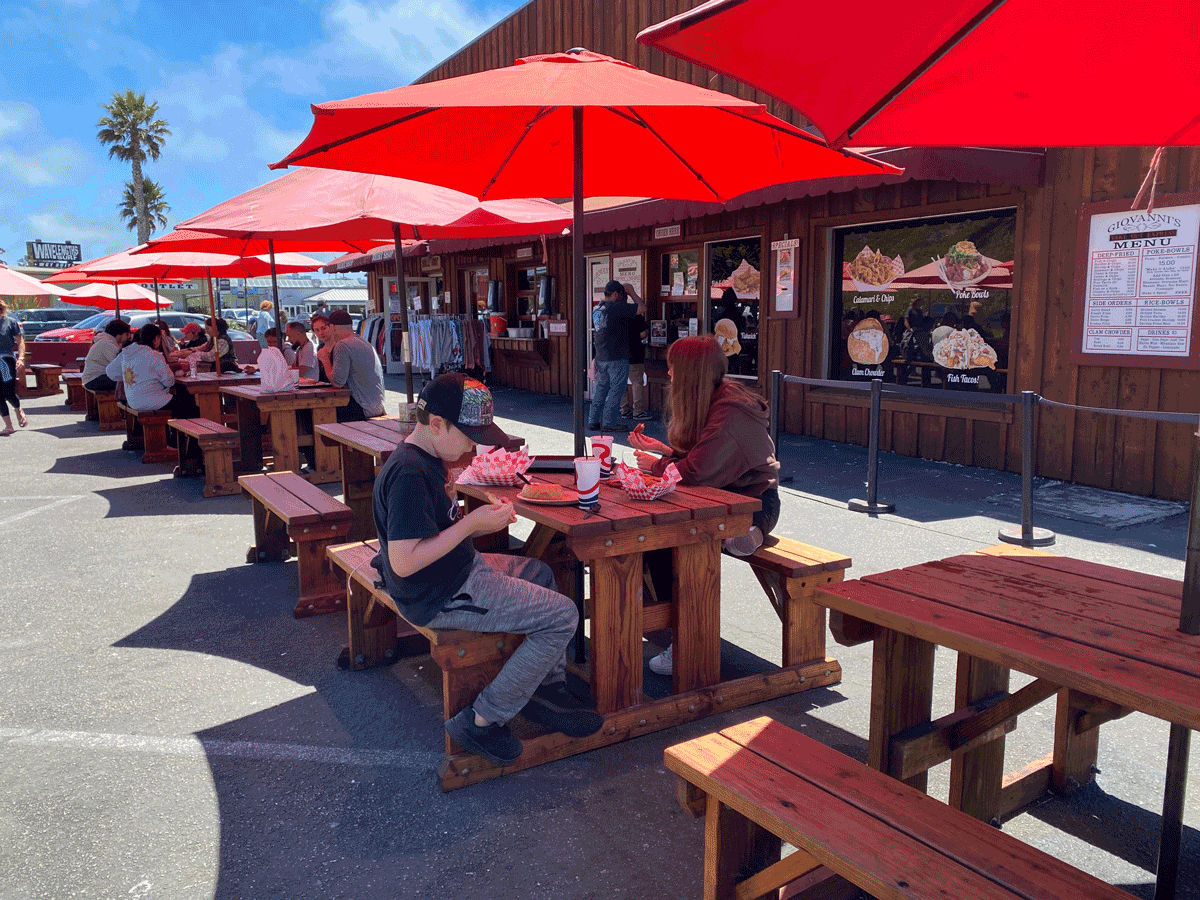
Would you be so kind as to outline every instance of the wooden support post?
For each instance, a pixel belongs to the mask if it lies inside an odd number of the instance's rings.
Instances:
[[[1076,720],[1089,709],[1089,698],[1067,689],[1059,691],[1056,715],[1052,781],[1053,790],[1060,793],[1069,793],[1094,780],[1094,769],[1098,754],[1099,730],[1094,728],[1081,734],[1076,732]]]
[[[1005,738],[1002,730],[995,739],[953,757],[951,761],[950,787],[948,801],[951,806],[984,821],[998,820],[1001,806],[1001,791],[1004,774],[1004,758]],[[1010,672],[1006,667],[959,653],[955,697],[955,708],[968,705],[1000,692],[1008,692]]]
[[[703,888],[703,900],[737,900],[737,883],[746,877],[760,871],[780,859],[782,843],[779,838],[710,795],[707,799],[705,826],[705,854]]]
[[[874,642],[869,742],[869,764],[878,771],[889,772],[891,765],[890,755],[892,737],[913,726],[931,720],[934,648],[932,643],[885,628],[880,631]],[[905,779],[905,783],[921,791],[927,790],[927,773],[922,772]]]

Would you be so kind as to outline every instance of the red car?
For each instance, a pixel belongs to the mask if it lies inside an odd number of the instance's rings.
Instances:
[[[35,340],[27,342],[31,363],[48,363],[62,366],[66,369],[79,368],[90,347],[96,330],[104,327],[114,318],[109,313],[100,313],[85,319],[72,326],[44,332]],[[182,327],[188,322],[196,322],[203,327],[207,316],[171,311],[166,311],[158,315],[148,312],[130,315],[122,313],[121,318],[135,330],[159,317],[167,323],[177,340],[182,337]],[[260,348],[257,339],[245,332],[231,327],[228,333],[233,340],[236,357],[242,365],[256,361]]]

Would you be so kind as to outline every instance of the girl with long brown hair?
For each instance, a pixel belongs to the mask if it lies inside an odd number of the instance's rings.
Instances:
[[[727,375],[726,357],[714,336],[681,337],[668,350],[668,443],[660,442],[636,430],[629,436],[640,468],[659,476],[671,462],[677,466],[683,484],[716,487],[761,499],[762,509],[754,515],[752,529],[745,535],[724,540],[722,548],[734,555],[746,556],[755,552],[777,523],[780,509],[778,493],[778,465],[770,433],[767,402]],[[657,592],[670,591],[670,556],[652,552],[645,554]],[[659,674],[671,674],[672,648],[650,660],[651,670]]]

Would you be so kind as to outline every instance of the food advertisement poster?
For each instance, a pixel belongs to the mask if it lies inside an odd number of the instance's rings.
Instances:
[[[631,284],[639,297],[645,297],[644,282],[644,256],[641,252],[636,254],[614,255],[611,259],[612,278],[624,284]]]
[[[1086,230],[1086,279],[1077,295],[1083,299],[1076,306],[1076,343],[1071,357],[1082,364],[1154,365],[1195,367],[1190,360],[1194,327],[1197,277],[1197,246],[1200,241],[1200,204],[1155,207],[1154,211],[1121,209],[1101,212],[1085,208],[1080,231]]]
[[[878,378],[891,382],[957,390],[1005,391],[1014,261],[1016,218],[1014,210],[992,210],[975,213],[847,227],[834,231],[834,261],[840,269],[833,277],[832,312],[839,324],[832,333],[831,376],[842,379],[863,381]]]
[[[591,297],[593,305],[604,301],[604,289],[610,278],[611,267],[609,257],[588,257],[588,264],[590,276]]]
[[[780,317],[791,317],[796,315],[797,311],[795,300],[795,282],[797,275],[797,258],[799,250],[799,238],[772,242],[771,247],[775,262],[775,284],[774,301],[772,309],[773,314]]]
[[[684,250],[679,252],[663,253],[662,261],[661,295],[678,297],[687,296],[695,296],[698,292],[699,262],[699,250]]]

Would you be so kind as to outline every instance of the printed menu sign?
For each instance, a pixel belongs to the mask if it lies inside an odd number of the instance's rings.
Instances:
[[[1157,208],[1153,212],[1131,211],[1098,214],[1091,216],[1087,250],[1087,276],[1083,303],[1082,354],[1186,358],[1190,354],[1195,297],[1197,245],[1200,241],[1200,205]]]

